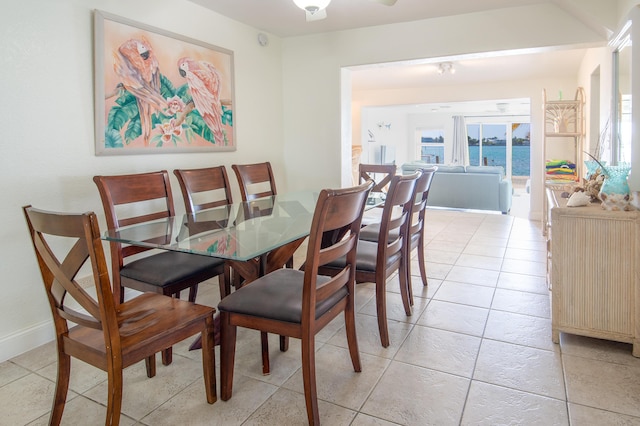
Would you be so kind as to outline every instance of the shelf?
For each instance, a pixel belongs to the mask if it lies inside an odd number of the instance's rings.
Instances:
[[[546,168],[547,162],[551,160],[561,160],[575,163],[575,179],[569,180],[556,180],[543,173],[543,185],[547,188],[551,187],[564,190],[569,190],[579,184],[582,176],[583,164],[584,115],[585,94],[583,89],[579,86],[573,100],[547,100],[545,90],[542,91],[544,116],[543,133],[543,160]],[[547,236],[549,219],[549,204],[546,196],[543,196],[543,234]]]

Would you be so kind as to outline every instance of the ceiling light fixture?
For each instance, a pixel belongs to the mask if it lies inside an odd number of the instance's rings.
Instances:
[[[300,8],[312,14],[324,9],[328,6],[331,0],[293,0],[296,5]]]
[[[443,62],[438,65],[438,74],[442,75],[446,73],[453,74],[455,74],[455,70],[452,62]]]

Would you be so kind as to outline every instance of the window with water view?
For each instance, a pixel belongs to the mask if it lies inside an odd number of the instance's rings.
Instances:
[[[530,123],[474,123],[467,125],[467,130],[470,164],[475,165],[502,166],[507,174],[514,177],[530,177]]]
[[[444,129],[420,129],[419,157],[421,161],[434,164],[440,163],[444,163]]]

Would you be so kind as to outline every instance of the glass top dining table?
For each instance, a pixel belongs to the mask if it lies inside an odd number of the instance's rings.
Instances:
[[[204,255],[239,261],[247,261],[288,243],[308,235],[318,195],[316,191],[300,191],[256,199],[248,202],[239,202],[190,214],[166,218],[107,231],[104,235],[105,240],[146,247]]]
[[[315,191],[299,191],[286,193],[204,210],[196,213],[166,218],[106,231],[103,237],[104,240],[151,248],[205,255],[241,262],[259,257],[287,244],[308,236],[319,192]],[[367,208],[381,204],[383,199],[373,194],[367,202]]]

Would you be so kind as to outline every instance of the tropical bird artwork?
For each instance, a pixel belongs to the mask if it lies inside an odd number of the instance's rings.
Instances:
[[[221,77],[215,66],[205,61],[196,61],[190,58],[185,57],[180,59],[178,63],[179,72],[182,77],[186,78],[190,93],[196,109],[213,134],[216,144],[224,145],[225,139],[222,128],[222,117],[223,113],[220,98]]]
[[[149,141],[152,128],[152,114],[156,111],[161,111],[167,108],[167,103],[160,91],[160,77],[159,64],[150,44],[143,36],[142,39],[130,39],[121,44],[114,53],[114,71],[119,76],[122,86],[136,98],[138,108],[141,131],[145,146],[149,146]]]

